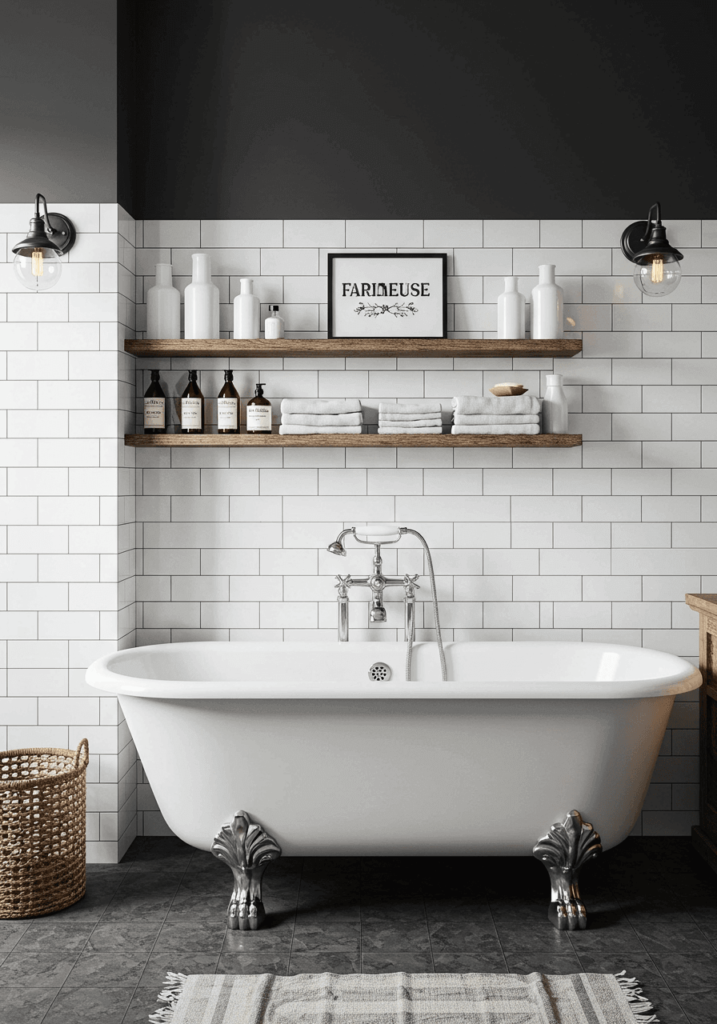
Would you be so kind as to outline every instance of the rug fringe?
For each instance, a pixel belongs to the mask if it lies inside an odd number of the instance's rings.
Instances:
[[[171,1024],[174,1018],[174,1012],[188,976],[181,973],[168,972],[165,981],[165,986],[158,996],[158,1001],[167,1004],[148,1017],[150,1024]]]
[[[661,1024],[654,1012],[654,1008],[647,998],[642,995],[642,991],[636,978],[627,978],[625,970],[614,975],[631,1006],[636,1024]]]

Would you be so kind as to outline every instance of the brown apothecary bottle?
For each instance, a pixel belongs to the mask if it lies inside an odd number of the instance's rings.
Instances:
[[[197,371],[190,369],[188,383],[182,395],[180,414],[180,429],[183,434],[198,434],[204,432],[204,397],[197,383]]]

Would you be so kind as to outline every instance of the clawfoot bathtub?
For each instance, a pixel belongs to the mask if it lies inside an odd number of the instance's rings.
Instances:
[[[698,687],[702,680],[693,665],[669,654],[617,645],[544,642],[458,642],[446,645],[449,681],[441,683],[437,649],[432,643],[415,644],[412,682],[404,677],[404,645],[397,643],[196,643],[131,648],[96,661],[87,671],[88,682],[99,690],[117,694],[161,811],[173,831],[190,845],[209,851],[217,840],[228,864],[235,859],[236,900],[244,902],[237,927],[256,927],[261,917],[260,875],[269,855],[487,855],[535,855],[547,864],[553,884],[551,919],[561,929],[586,926],[577,886],[577,871],[586,859],[621,842],[632,830],[642,806],[675,696]]]

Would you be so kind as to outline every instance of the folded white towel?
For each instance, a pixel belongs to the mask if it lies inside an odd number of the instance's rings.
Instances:
[[[413,415],[440,414],[441,410],[441,403],[437,400],[417,400],[394,403],[387,403],[381,402],[379,405],[379,415]]]
[[[357,399],[287,399],[282,399],[281,408],[282,414],[294,414],[331,415],[361,412],[361,402]]]
[[[285,435],[290,434],[299,434],[303,435],[316,434],[360,434],[364,431],[362,426],[336,426],[330,427],[295,425],[286,425],[282,424],[279,428],[279,434]]]
[[[397,427],[379,426],[378,431],[379,434],[442,434],[442,426],[426,427]]]
[[[379,420],[386,420],[389,424],[395,420],[440,420],[440,412],[435,413],[378,413]]]
[[[512,423],[517,424],[537,424],[540,420],[540,416],[536,414],[532,415],[527,414],[523,415],[464,415],[454,414],[454,423],[457,425],[471,425],[475,426],[486,425],[508,424]]]
[[[516,424],[512,425],[454,426],[450,429],[452,434],[540,434],[540,426],[536,424],[520,425]]]
[[[462,415],[500,415],[537,414],[540,410],[540,400],[535,397],[524,395],[520,396],[490,397],[464,396],[454,397],[452,401],[455,413]]]
[[[396,418],[389,419],[379,416],[379,425],[396,428],[413,426],[417,427],[438,426],[442,425],[441,417],[436,417]]]
[[[317,415],[293,413],[283,413],[281,423],[289,425],[328,426],[362,425],[363,421],[363,417],[361,412],[330,415],[321,414]]]

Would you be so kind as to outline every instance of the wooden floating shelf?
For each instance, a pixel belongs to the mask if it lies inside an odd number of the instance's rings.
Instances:
[[[516,447],[561,448],[582,446],[582,434],[493,435],[451,434],[418,435],[398,434],[345,434],[282,435],[274,433],[269,435],[236,434],[232,435],[204,434],[166,434],[162,435],[130,434],[125,435],[125,444],[134,447],[289,447],[411,448],[424,447],[457,448],[470,447]]]
[[[419,357],[431,358],[442,357],[468,358],[505,357],[570,357],[582,351],[582,340],[573,338],[549,340],[535,339],[412,339],[408,338],[304,339],[260,339],[249,340],[229,339],[126,339],[124,348],[128,353],[142,357],[201,357],[246,358],[368,357],[372,358]]]

